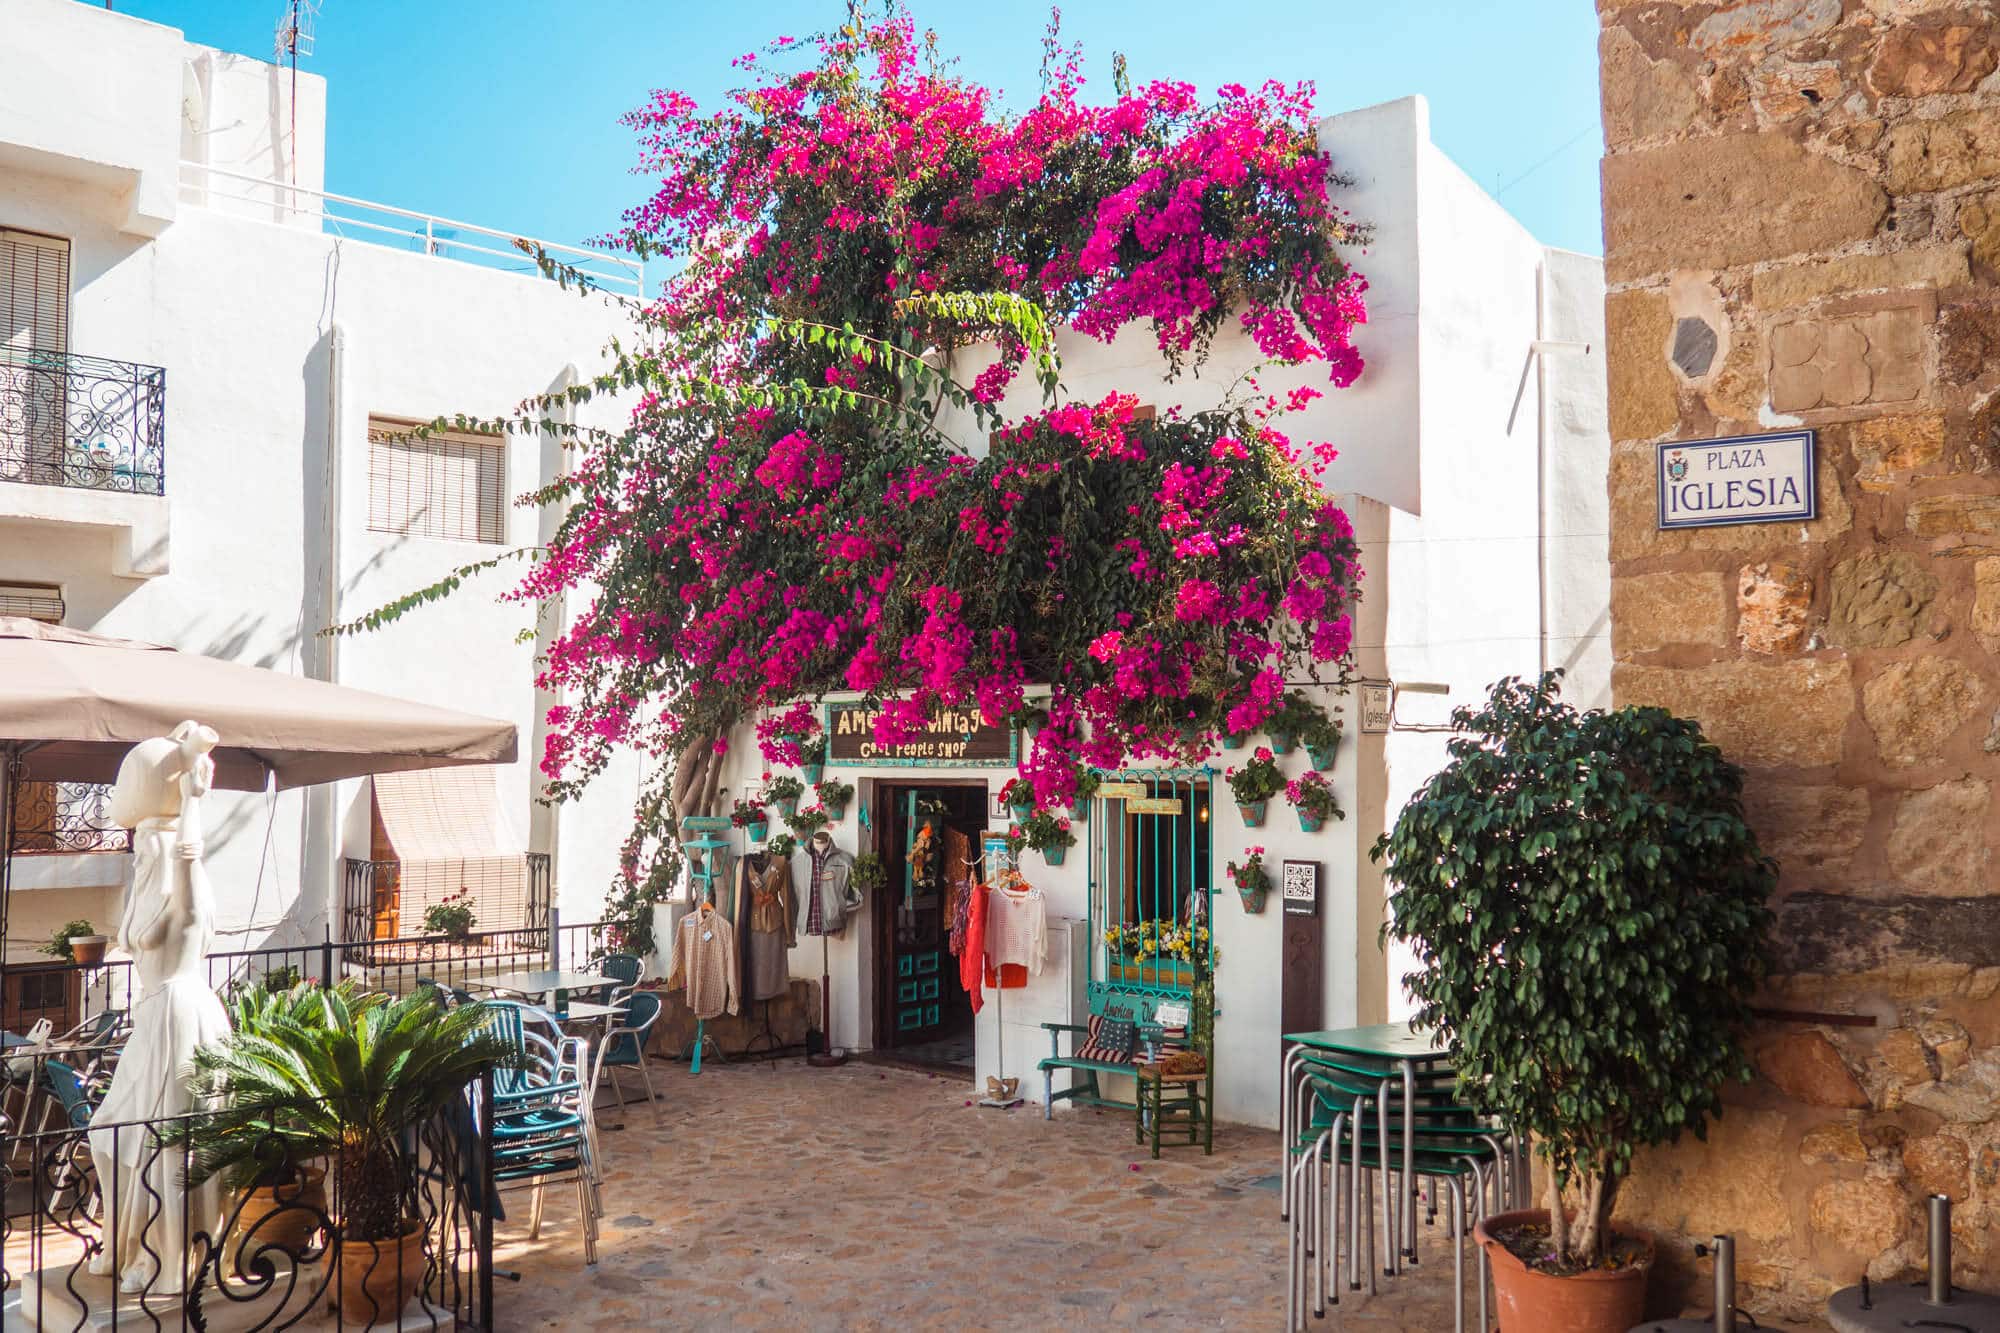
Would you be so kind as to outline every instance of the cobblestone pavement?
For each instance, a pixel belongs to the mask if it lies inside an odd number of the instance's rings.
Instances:
[[[642,1104],[625,1110],[626,1129],[606,1134],[605,1216],[598,1269],[584,1269],[572,1202],[552,1192],[541,1242],[525,1243],[525,1202],[501,1232],[498,1265],[523,1270],[521,1283],[502,1283],[496,1302],[502,1329],[988,1329],[1062,1326],[1109,1327],[1146,1319],[1168,1328],[1282,1329],[1286,1254],[1276,1188],[1276,1134],[1218,1125],[1213,1158],[1183,1147],[1157,1162],[1134,1148],[1129,1115],[1083,1110],[1045,1122],[1032,1104],[1007,1112],[973,1107],[970,1083],[857,1063],[822,1071],[794,1061],[778,1066],[655,1067],[665,1106],[657,1128]],[[1379,1296],[1347,1296],[1322,1329],[1450,1331],[1450,1256],[1439,1229],[1429,1232],[1421,1269],[1385,1283]]]

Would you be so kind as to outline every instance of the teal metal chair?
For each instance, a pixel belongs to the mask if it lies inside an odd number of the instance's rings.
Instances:
[[[591,1104],[595,1105],[600,1084],[608,1071],[619,1106],[627,1102],[619,1076],[619,1069],[637,1068],[644,1086],[647,1100],[658,1120],[661,1107],[651,1082],[646,1057],[646,1050],[651,1028],[658,1019],[662,1008],[661,996],[655,991],[634,991],[627,1002],[623,1017],[608,1030],[599,1046],[591,1081]]]
[[[514,1047],[518,1067],[495,1070],[492,1124],[480,1127],[490,1142],[496,1190],[533,1188],[529,1239],[539,1239],[546,1189],[550,1184],[575,1183],[588,1265],[596,1264],[597,1223],[602,1210],[594,1127],[585,1093],[588,1049],[580,1039],[548,1035],[554,1021],[533,1006],[507,1001],[489,1002],[494,1032]]]
[[[598,965],[597,970],[601,975],[612,977],[614,981],[598,988],[595,1002],[605,1005],[623,1005],[627,997],[635,993],[636,985],[643,977],[644,961],[640,956],[632,953],[612,953],[605,956]]]

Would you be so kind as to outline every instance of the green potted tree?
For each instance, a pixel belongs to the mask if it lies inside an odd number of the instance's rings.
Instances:
[[[798,801],[804,793],[805,784],[799,777],[789,774],[773,777],[769,772],[764,774],[766,800],[777,808],[781,817],[789,816],[796,810]]]
[[[1037,809],[1020,826],[1028,847],[1041,852],[1048,866],[1061,866],[1064,862],[1067,849],[1075,844],[1076,839],[1071,830],[1071,820],[1065,815],[1059,815]]]
[[[188,1131],[193,1184],[219,1176],[252,1183],[267,1169],[274,1141],[291,1163],[330,1158],[336,1175],[333,1208],[339,1255],[336,1291],[344,1322],[357,1326],[395,1319],[414,1297],[425,1270],[423,1221],[405,1215],[405,1200],[416,1165],[403,1145],[406,1132],[438,1114],[483,1072],[513,1060],[512,1046],[488,1031],[488,1010],[478,1003],[446,1009],[431,987],[397,999],[344,985],[287,993],[244,1029],[197,1051],[189,1078],[195,1092],[217,1110],[196,1120]]]
[[[1403,981],[1420,1006],[1416,1019],[1455,1047],[1462,1094],[1532,1141],[1548,1170],[1547,1208],[1484,1218],[1475,1233],[1492,1260],[1502,1327],[1622,1333],[1641,1320],[1651,1242],[1610,1225],[1616,1199],[1637,1147],[1669,1143],[1720,1111],[1720,1087],[1752,1072],[1741,1042],[1750,997],[1764,972],[1775,870],[1741,815],[1742,775],[1692,722],[1651,707],[1580,713],[1557,699],[1560,671],[1533,683],[1503,679],[1481,707],[1456,710],[1450,761],[1419,790],[1372,852],[1395,887],[1384,935],[1411,945],[1420,966]]]
[[[1226,770],[1226,778],[1246,828],[1262,827],[1268,801],[1285,787],[1285,781],[1273,758],[1272,749],[1258,746],[1250,760],[1241,769],[1233,767]]]

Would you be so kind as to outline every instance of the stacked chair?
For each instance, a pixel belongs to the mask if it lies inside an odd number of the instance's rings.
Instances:
[[[587,1265],[596,1264],[597,1224],[602,1208],[596,1137],[590,1108],[591,1074],[587,1044],[580,1038],[562,1036],[539,1009],[516,1002],[492,1002],[494,1031],[513,1045],[520,1064],[494,1073],[492,1125],[477,1127],[490,1141],[496,1190],[533,1188],[530,1239],[539,1238],[546,1186],[572,1182],[576,1187]]]
[[[1364,1268],[1370,1293],[1376,1290],[1378,1243],[1383,1276],[1395,1276],[1416,1257],[1411,1242],[1420,1183],[1428,1190],[1430,1219],[1436,1221],[1438,1195],[1442,1192],[1453,1251],[1454,1330],[1465,1332],[1465,1247],[1474,1223],[1489,1212],[1515,1206],[1528,1192],[1523,1148],[1504,1129],[1457,1099],[1455,1071],[1431,1069],[1417,1079],[1411,1103],[1415,1139],[1405,1179],[1404,1083],[1399,1069],[1355,1057],[1314,1054],[1299,1087],[1295,1139],[1287,1144],[1292,1203],[1288,1223],[1288,1328],[1304,1328],[1308,1310],[1321,1317],[1338,1299],[1343,1254],[1347,1288],[1360,1290]],[[1480,1331],[1488,1328],[1485,1261],[1481,1254],[1475,1265]]]

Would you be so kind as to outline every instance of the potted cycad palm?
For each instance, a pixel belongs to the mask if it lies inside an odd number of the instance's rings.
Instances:
[[[1580,713],[1557,699],[1558,671],[1535,683],[1503,679],[1483,706],[1456,711],[1450,761],[1421,788],[1372,852],[1396,888],[1384,934],[1412,946],[1420,968],[1403,979],[1419,1006],[1416,1022],[1435,1029],[1455,1047],[1462,1094],[1532,1141],[1548,1172],[1547,1208],[1486,1217],[1476,1233],[1493,1264],[1502,1327],[1621,1333],[1641,1321],[1651,1242],[1611,1226],[1614,1204],[1637,1147],[1668,1143],[1720,1111],[1720,1087],[1751,1072],[1740,1040],[1751,994],[1763,973],[1775,870],[1741,816],[1741,774],[1692,722],[1651,707]]]
[[[445,1009],[433,987],[396,999],[343,985],[331,988],[306,987],[281,997],[245,1028],[195,1054],[191,1079],[197,1094],[219,1108],[194,1123],[189,1132],[194,1184],[218,1176],[244,1186],[268,1171],[274,1142],[291,1163],[323,1157],[332,1161],[335,1185],[331,1216],[338,1240],[338,1302],[344,1323],[359,1326],[396,1318],[415,1296],[425,1271],[423,1223],[403,1212],[414,1164],[404,1146],[406,1132],[437,1115],[485,1071],[511,1062],[513,1047],[488,1031],[489,1013],[479,1004]]]

